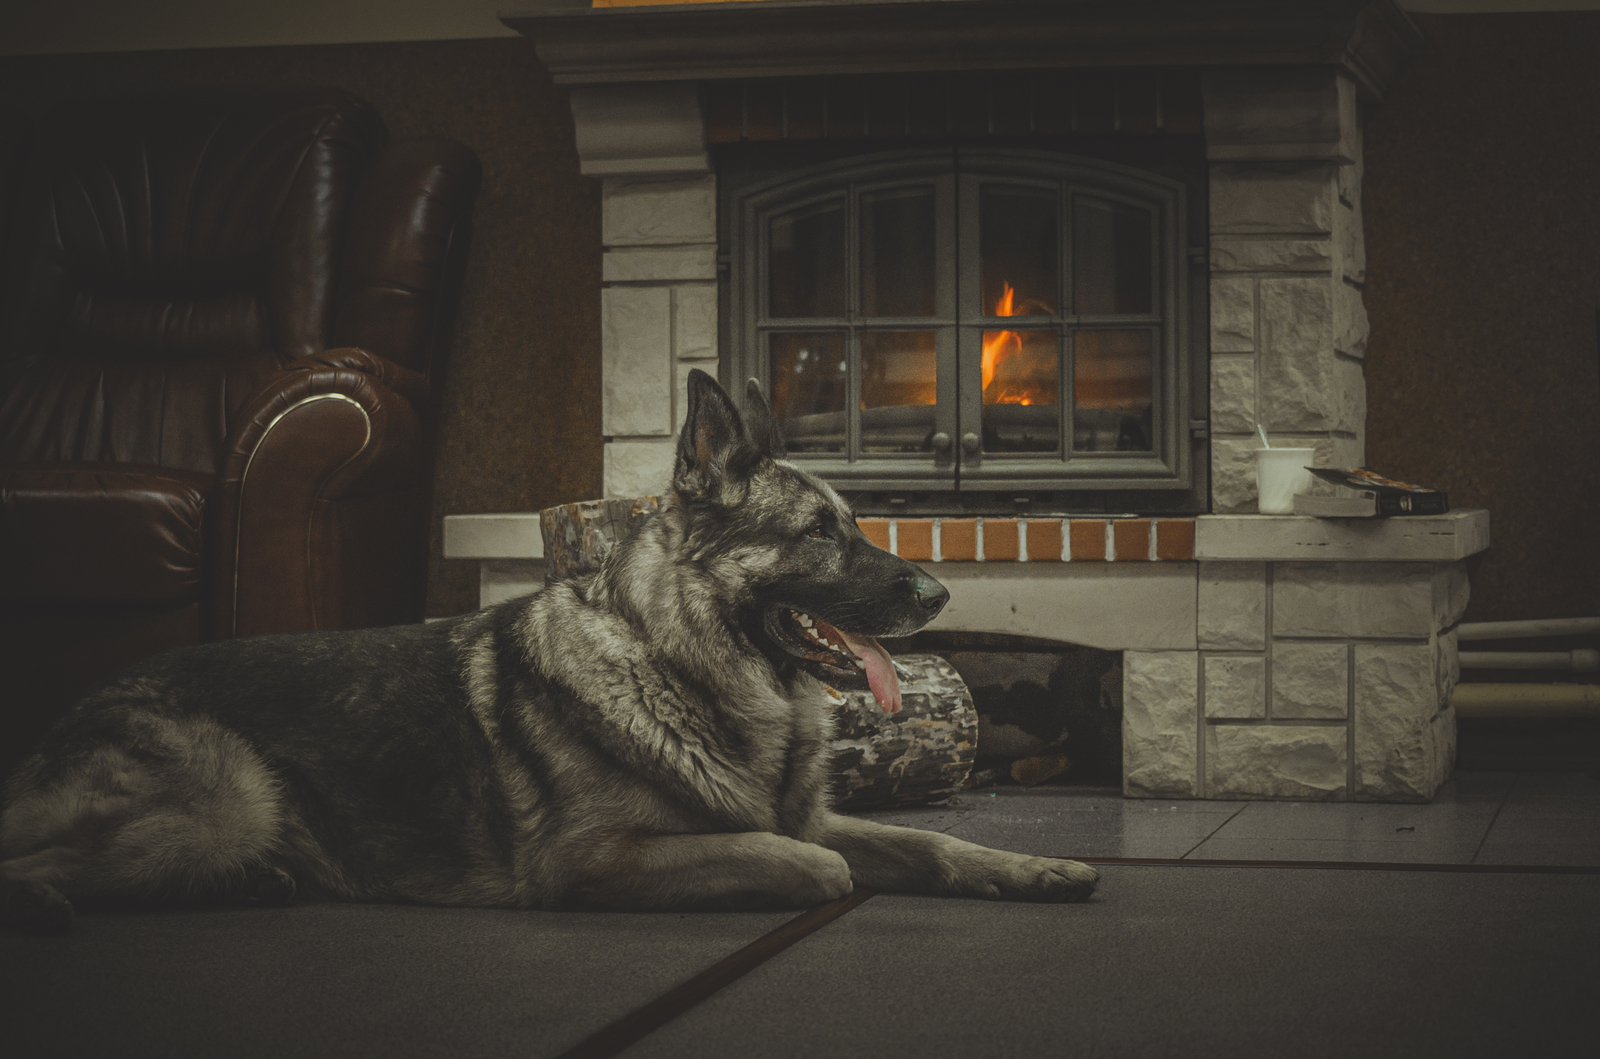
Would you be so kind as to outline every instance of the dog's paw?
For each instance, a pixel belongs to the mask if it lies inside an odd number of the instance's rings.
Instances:
[[[20,934],[48,935],[66,933],[74,918],[73,906],[66,896],[49,884],[37,882],[9,882],[0,887],[0,918],[9,929]]]
[[[812,906],[841,898],[852,892],[853,884],[848,864],[839,853],[818,846],[808,844],[800,861],[801,877],[789,895],[796,906]]]
[[[287,905],[293,900],[297,888],[294,878],[281,868],[267,866],[252,874],[239,893],[239,899],[245,904],[268,907],[279,907]]]
[[[1017,856],[1004,872],[992,881],[990,895],[993,899],[1042,902],[1077,902],[1087,900],[1094,892],[1099,876],[1094,868],[1076,861],[1036,857]]]

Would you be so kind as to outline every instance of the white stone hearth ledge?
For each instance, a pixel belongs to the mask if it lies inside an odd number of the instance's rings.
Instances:
[[[1463,509],[1436,516],[1411,516],[1382,519],[1329,519],[1289,515],[1213,515],[1196,517],[1195,558],[1200,561],[1423,561],[1446,562],[1461,560],[1489,547],[1489,512],[1484,509]]]

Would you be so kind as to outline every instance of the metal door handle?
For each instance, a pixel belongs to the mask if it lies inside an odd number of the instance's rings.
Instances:
[[[941,453],[948,452],[952,446],[952,439],[948,433],[941,431],[932,435],[930,442],[932,449],[936,452]]]
[[[981,447],[981,439],[977,434],[969,432],[962,436],[961,441],[962,447],[965,452],[970,455],[974,455],[978,453]]]

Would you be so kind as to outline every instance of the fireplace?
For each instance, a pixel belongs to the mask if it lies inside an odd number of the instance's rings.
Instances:
[[[1189,263],[1186,216],[1193,199],[1203,201],[1203,179],[1189,184],[1135,166],[1043,147],[1059,137],[1007,136],[1027,147],[997,147],[979,140],[897,147],[885,136],[842,153],[838,141],[818,140],[811,154],[835,157],[795,167],[807,153],[746,140],[714,149],[727,274],[722,295],[722,381],[761,379],[783,423],[792,458],[834,483],[863,514],[914,511],[1000,515],[1032,510],[1197,512],[1204,509],[1203,411],[1192,407],[1191,364],[1205,352],[1194,349],[1187,306],[1205,293],[1203,262]],[[1180,173],[1184,146],[1161,145]]]
[[[853,498],[869,537],[930,569],[953,590],[934,632],[1020,635],[1123,653],[1123,790],[1132,797],[1426,800],[1454,764],[1455,628],[1468,598],[1463,559],[1488,545],[1486,511],[1368,522],[1257,515],[1253,469],[1258,439],[1313,449],[1318,466],[1360,466],[1365,428],[1361,125],[1422,39],[1392,0],[1239,0],[1224,11],[1163,1],[913,0],[764,2],[556,10],[504,20],[530,37],[556,82],[570,86],[580,166],[603,183],[602,349],[605,494],[615,498],[656,494],[670,473],[687,372],[698,366],[735,385],[760,377],[785,421],[795,455]],[[446,521],[446,555],[483,560],[484,601],[537,584],[538,532],[521,516],[458,516]]]

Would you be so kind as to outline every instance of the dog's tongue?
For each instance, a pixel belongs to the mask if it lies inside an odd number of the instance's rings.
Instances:
[[[901,695],[898,678],[892,660],[887,652],[876,640],[869,636],[857,636],[837,630],[847,646],[865,663],[865,669],[873,695],[885,714],[899,713],[901,707]]]

